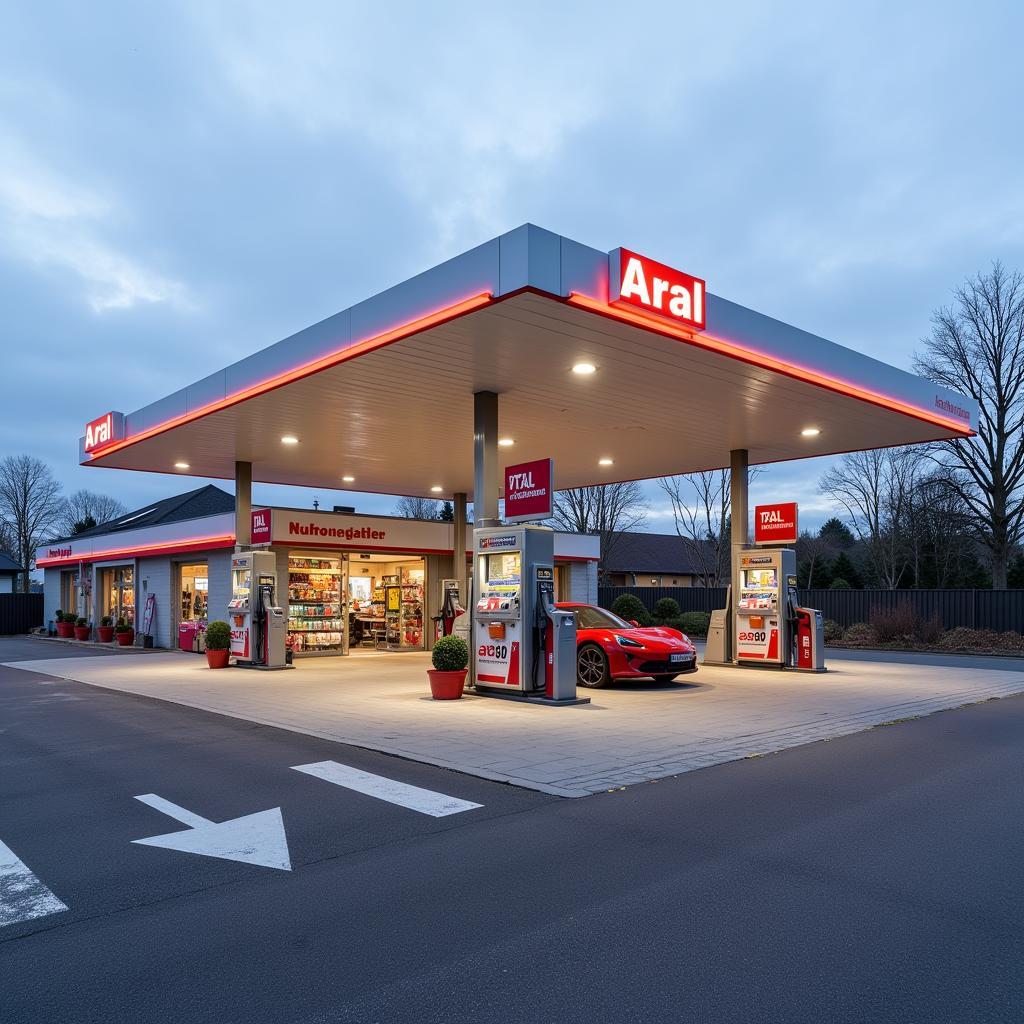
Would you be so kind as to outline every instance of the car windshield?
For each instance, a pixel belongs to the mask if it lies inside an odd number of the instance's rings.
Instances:
[[[572,608],[574,615],[577,629],[628,629],[633,628],[631,623],[625,621],[609,611],[601,608],[588,606],[577,606]]]

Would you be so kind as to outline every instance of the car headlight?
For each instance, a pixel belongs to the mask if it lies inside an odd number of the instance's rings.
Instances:
[[[643,644],[640,643],[630,638],[619,635],[615,635],[615,639],[618,645],[622,647],[637,649],[643,649]]]
[[[692,643],[690,639],[687,634],[683,633],[681,635],[682,639],[685,643],[690,644]]]

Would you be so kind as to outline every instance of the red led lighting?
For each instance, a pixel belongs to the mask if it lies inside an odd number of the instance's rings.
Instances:
[[[489,291],[468,298],[306,363],[185,413],[167,420],[132,436],[107,445],[84,465],[137,443],[299,380],[463,315],[490,303],[493,297]]]
[[[121,557],[145,557],[157,554],[187,553],[193,551],[234,546],[236,537],[232,534],[215,536],[183,539],[86,553],[59,558],[44,558],[36,560],[36,566],[41,568],[89,562],[105,561]]]
[[[969,426],[960,421],[950,419],[898,400],[857,386],[814,370],[796,365],[732,342],[715,337],[706,332],[698,333],[675,327],[661,318],[656,318],[638,311],[610,305],[574,291],[566,300],[572,305],[670,337],[804,382],[939,426],[967,437],[974,433]]]

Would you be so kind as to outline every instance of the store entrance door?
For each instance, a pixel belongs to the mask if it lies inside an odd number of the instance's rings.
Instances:
[[[423,649],[425,640],[425,604],[426,584],[424,560],[396,554],[354,553],[349,557],[348,578],[350,638],[353,651],[411,651]]]

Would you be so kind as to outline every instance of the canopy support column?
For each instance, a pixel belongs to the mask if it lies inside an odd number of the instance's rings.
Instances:
[[[477,526],[492,526],[501,525],[498,516],[498,395],[492,391],[474,393],[474,521]]]
[[[460,599],[468,608],[467,571],[466,555],[467,547],[467,495],[463,493],[454,493],[453,498],[454,524],[453,533],[452,579],[458,581]]]
[[[730,497],[731,519],[731,576],[733,604],[729,614],[734,615],[735,605],[739,592],[739,575],[740,551],[749,544],[748,474],[749,454],[745,448],[730,451]],[[733,641],[733,662],[737,661]]]
[[[251,543],[252,474],[252,464],[249,462],[235,461],[235,537],[236,547],[248,547]]]

